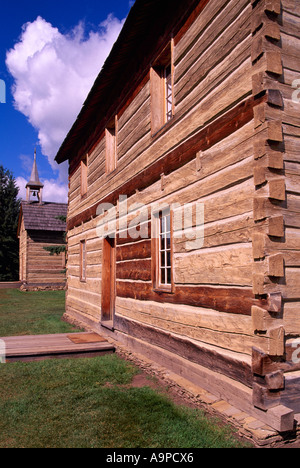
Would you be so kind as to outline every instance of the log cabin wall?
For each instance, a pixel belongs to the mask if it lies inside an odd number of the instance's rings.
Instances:
[[[49,251],[45,250],[44,247],[59,247],[65,244],[64,233],[45,231],[29,231],[27,233],[27,275],[26,282],[32,287],[35,285],[43,286],[41,285],[64,285],[66,279],[66,275],[64,271],[65,267],[65,253],[50,255]]]
[[[165,359],[176,371],[256,415],[280,430],[291,427],[295,405],[283,390],[284,372],[290,362],[284,358],[290,339],[299,336],[299,322],[293,323],[299,309],[299,272],[297,268],[298,228],[296,215],[299,192],[298,174],[296,109],[291,100],[290,81],[300,73],[292,67],[298,19],[290,0],[278,2],[239,0],[212,0],[199,3],[194,15],[171,37],[174,95],[173,119],[154,133],[151,118],[151,71],[146,69],[131,97],[115,110],[117,165],[111,173],[107,173],[105,157],[105,128],[97,137],[87,156],[87,193],[81,194],[81,168],[77,157],[70,161],[70,179],[68,225],[68,288],[66,316],[98,329],[101,319],[102,239],[98,232],[103,218],[97,210],[101,202],[115,205],[119,218],[116,226],[109,227],[116,232],[116,294],[114,326],[116,336],[157,360]],[[162,204],[182,206],[188,204],[193,215],[189,230],[183,234],[173,232],[173,281],[171,294],[153,289],[153,245],[151,237],[153,207]],[[142,237],[123,236],[122,205],[118,202],[121,195],[128,196],[129,223],[137,216],[136,203],[146,207],[147,217],[141,224]],[[188,240],[197,227],[196,208],[201,205],[204,209],[204,239],[201,245]],[[81,274],[81,242],[86,248],[85,277]]]
[[[42,288],[60,289],[65,287],[66,283],[66,274],[65,270],[66,264],[66,226],[67,204],[43,202],[42,204],[38,203],[30,203],[23,201],[20,209],[18,229],[17,234],[19,238],[20,280],[23,284],[21,288],[25,289]]]
[[[295,343],[299,342],[300,331],[299,322],[300,298],[300,215],[300,129],[299,107],[300,105],[299,92],[294,90],[299,88],[300,70],[300,22],[299,5],[297,9],[296,2],[284,0],[282,4],[282,49],[290,51],[283,53],[284,82],[286,93],[283,92],[284,100],[283,129],[285,148],[285,166],[287,210],[295,214],[287,224],[286,233],[286,243],[284,255],[286,282],[293,286],[284,302],[283,318],[286,337],[286,349],[287,361],[291,361],[291,353],[294,367],[294,372],[285,375],[285,384],[288,391],[282,396],[282,400],[286,405],[294,408],[295,412],[300,412],[300,405],[297,396],[300,383],[300,376],[297,372],[297,365],[299,368],[299,352],[295,351],[297,347]],[[292,100],[288,90],[290,84],[292,88]]]
[[[254,41],[252,46],[253,74],[253,93],[255,97],[266,91],[269,101],[257,107],[254,114],[255,133],[254,154],[255,161],[254,176],[256,191],[254,202],[254,216],[256,227],[253,238],[254,274],[254,292],[261,297],[268,294],[277,299],[277,306],[269,308],[252,308],[253,325],[255,334],[269,336],[269,348],[267,352],[254,348],[253,353],[253,369],[254,373],[253,400],[255,405],[265,411],[280,404],[293,409],[297,414],[300,409],[299,400],[296,395],[299,384],[299,330],[300,265],[299,260],[299,200],[300,185],[299,180],[299,101],[296,89],[300,69],[299,54],[300,50],[299,17],[299,9],[294,1],[271,2],[267,5],[262,2],[254,4],[252,29]]]

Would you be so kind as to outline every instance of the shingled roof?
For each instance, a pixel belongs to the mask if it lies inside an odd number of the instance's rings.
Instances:
[[[57,203],[47,203],[39,204],[38,202],[34,203],[28,203],[23,201],[21,205],[20,220],[23,215],[24,223],[25,230],[59,231],[66,231],[66,224],[67,223],[57,218],[62,216],[67,217],[67,204]]]

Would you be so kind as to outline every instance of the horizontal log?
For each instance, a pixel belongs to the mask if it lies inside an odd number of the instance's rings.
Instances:
[[[182,325],[186,330],[189,326],[192,329],[202,329],[204,333],[209,332],[215,333],[219,336],[223,335],[231,336],[235,335],[242,340],[244,336],[253,338],[253,331],[251,325],[251,317],[242,315],[225,313],[206,308],[195,307],[186,305],[171,304],[148,301],[139,301],[135,299],[116,297],[116,310],[118,315],[123,315],[134,320],[158,326],[156,320],[164,321],[171,327],[177,327],[176,333],[183,335],[186,334],[180,332]],[[161,328],[166,329],[163,325]],[[167,329],[171,331],[175,329]]]
[[[234,4],[224,5],[221,11],[218,15],[217,21],[209,21],[208,26],[198,38],[194,46],[184,54],[179,62],[178,57],[175,60],[176,65],[175,70],[175,89],[176,103],[180,104],[183,99],[190,95],[192,90],[202,81],[202,86],[204,78],[213,70],[234,50],[250,35],[250,9],[245,0],[236,0]],[[247,53],[245,53],[244,60],[247,58]],[[190,72],[192,67],[193,73]],[[234,70],[231,74],[233,76]]]
[[[245,288],[224,288],[204,286],[184,286],[176,285],[172,294],[165,293],[153,290],[152,283],[147,283],[123,281],[117,281],[116,291],[118,297],[130,298],[145,301],[154,301],[164,303],[183,304],[198,307],[210,308],[218,311],[251,316],[251,308],[254,304],[260,307],[268,307],[268,299],[256,299],[251,289]]]
[[[218,372],[231,378],[251,388],[253,379],[250,366],[246,361],[235,359],[232,354],[220,350],[220,354],[216,348],[208,347],[174,334],[163,331],[159,329],[130,320],[123,318],[125,317],[115,316],[115,329],[134,337],[151,343],[162,348],[202,366],[209,368],[213,368],[215,372]]]
[[[125,225],[126,230],[121,231],[117,233],[116,238],[116,242],[118,247],[122,245],[130,243],[144,239],[151,239],[151,222],[141,222],[139,225],[139,219],[137,215],[136,221],[137,225]],[[120,223],[120,228],[122,229],[124,222],[121,218]],[[127,222],[130,220],[128,216]],[[125,252],[125,247],[124,250]]]
[[[82,212],[68,219],[68,231],[78,226],[96,216],[97,210],[100,203],[109,203],[116,205],[120,195],[132,196],[138,190],[142,190],[160,179],[162,173],[167,175],[179,168],[183,166],[196,157],[198,151],[208,149],[214,145],[251,121],[253,117],[253,108],[267,99],[265,95],[259,99],[249,98],[244,101],[233,108],[196,134],[181,144],[175,149],[165,155],[149,167],[143,170],[127,181],[108,195],[104,197],[95,204]]]
[[[243,215],[227,219],[226,222],[220,221],[204,225],[204,231],[203,248],[205,249],[225,245],[241,243],[247,243],[251,242],[255,226],[253,226],[253,221],[248,213]],[[179,233],[178,238],[175,232],[174,235],[174,253],[182,253],[194,250],[197,248],[197,242],[194,242],[201,232],[198,227],[198,232],[195,226],[192,226],[192,230],[187,233]]]
[[[190,253],[176,254],[174,260],[175,282],[185,284],[223,284],[238,286],[252,286],[252,245],[248,244],[237,244],[224,247],[218,247],[214,249],[203,249]]]
[[[125,279],[145,281],[151,281],[151,260],[147,260],[141,259],[143,260],[138,260],[122,262],[117,263],[116,268],[116,279]]]
[[[99,322],[101,304],[101,296],[99,299],[99,303],[95,304],[89,302],[85,300],[83,300],[78,297],[73,296],[72,293],[69,293],[66,302],[66,311],[70,307],[75,310],[82,313],[83,314],[97,318]]]
[[[155,303],[150,301],[140,301],[122,298],[117,298],[116,305],[116,314],[125,318],[156,327],[162,330],[180,335],[190,339],[247,355],[251,355],[252,345],[265,347],[265,341],[264,337],[255,336],[251,327],[251,321],[250,317],[235,314],[223,313],[208,309],[191,307],[186,305],[164,304]]]
[[[151,239],[147,239],[140,242],[133,242],[135,243],[119,246],[117,246],[116,253],[116,258],[117,262],[121,261],[137,259],[142,259],[151,258]]]

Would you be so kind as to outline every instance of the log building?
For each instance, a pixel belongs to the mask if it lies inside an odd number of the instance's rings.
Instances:
[[[43,202],[42,197],[43,184],[40,182],[37,167],[35,153],[33,166],[30,180],[26,186],[27,192],[26,201],[22,201],[20,211],[18,228],[19,246],[19,279],[22,283],[22,288],[27,290],[34,289],[59,289],[64,288],[66,283],[65,264],[66,255],[64,251],[55,253],[48,250],[50,248],[56,249],[66,246],[66,226],[67,204]]]
[[[69,161],[68,250],[68,288],[66,316],[96,330],[108,327],[116,339],[231,403],[281,432],[292,430],[300,412],[300,128],[299,110],[300,50],[300,4],[294,0],[136,0],[121,33],[92,88],[79,115],[56,156],[57,162]]]

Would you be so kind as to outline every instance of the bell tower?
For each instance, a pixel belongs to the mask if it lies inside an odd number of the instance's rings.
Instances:
[[[26,193],[26,200],[28,203],[31,202],[31,194],[33,197],[37,197],[39,204],[43,203],[42,202],[42,192],[44,185],[40,182],[37,168],[36,157],[36,150],[35,148],[34,157],[34,161],[31,174],[30,180],[26,185],[27,192]]]

